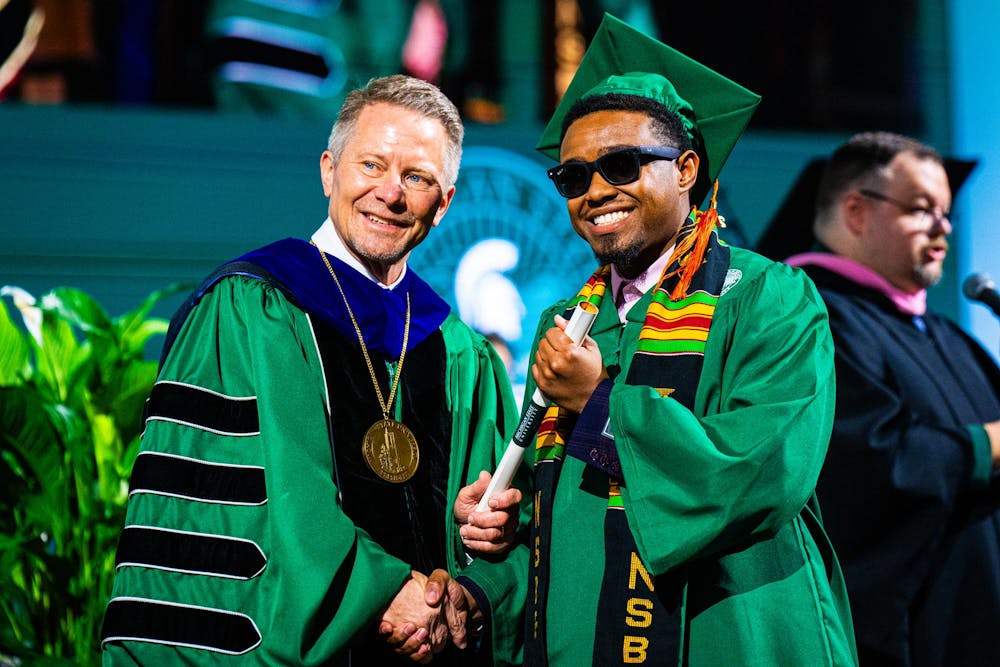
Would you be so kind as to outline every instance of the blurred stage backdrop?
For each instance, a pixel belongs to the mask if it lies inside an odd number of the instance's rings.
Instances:
[[[645,0],[388,0],[376,3],[357,0],[133,0],[116,4],[87,0],[8,0],[0,12],[0,280],[38,294],[58,285],[76,286],[92,294],[113,315],[132,308],[149,292],[177,282],[193,284],[224,260],[283,236],[307,237],[326,216],[318,169],[331,122],[346,91],[373,76],[405,71],[439,83],[461,109],[467,125],[465,154],[453,208],[412,257],[412,264],[471,325],[509,348],[515,384],[523,381],[538,310],[575,291],[593,268],[592,256],[567,223],[564,203],[544,175],[551,163],[532,150],[543,125],[605,11],[611,12],[762,94],[764,101],[721,176],[720,210],[728,222],[723,239],[752,249],[764,235],[802,169],[857,130],[888,129],[916,135],[949,155],[978,162],[954,206],[960,217],[943,283],[931,292],[931,303],[972,329],[996,355],[998,324],[983,306],[971,306],[960,297],[960,281],[973,270],[1000,273],[1000,230],[989,223],[1000,206],[1000,87],[991,83],[998,60],[988,26],[1000,25],[1000,8],[988,0],[908,0],[817,2],[790,12],[772,3],[717,2],[706,8]],[[178,294],[161,303],[156,313],[167,317],[182,297]]]
[[[724,240],[780,258],[809,242],[810,205],[786,197],[804,170],[856,131],[879,129],[908,133],[975,167],[955,200],[956,226],[942,284],[930,291],[930,304],[965,325],[997,356],[1000,326],[988,309],[961,298],[960,282],[972,272],[1000,272],[1000,117],[996,28],[1000,23],[1000,3],[992,0],[821,0],[810,3],[622,0],[0,0],[0,286],[16,285],[38,296],[62,285],[86,291],[113,317],[132,311],[151,293],[179,283],[191,288],[220,263],[287,235],[306,239],[326,217],[318,164],[343,94],[373,76],[404,72],[437,82],[461,110],[467,127],[464,159],[451,211],[412,256],[412,266],[472,325],[508,354],[513,384],[523,385],[538,312],[554,300],[573,294],[595,267],[589,249],[570,229],[564,203],[544,174],[551,164],[532,148],[606,10],[761,94],[764,100],[721,174],[719,207],[727,222]],[[152,384],[162,336],[122,335],[86,304],[87,340],[76,341],[63,312],[29,376],[30,346],[24,332],[0,325],[0,417],[5,426],[0,469],[0,665],[45,653],[86,667],[99,664],[98,628],[112,584],[114,549],[124,514],[129,474],[138,446],[142,402]],[[175,291],[152,314],[167,319],[184,297]]]

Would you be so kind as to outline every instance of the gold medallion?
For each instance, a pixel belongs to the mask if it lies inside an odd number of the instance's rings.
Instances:
[[[415,474],[419,463],[419,449],[414,435],[408,427],[396,420],[385,418],[372,425],[365,434],[362,445],[362,452],[366,462],[373,472],[386,481],[400,483],[407,481]]]
[[[396,397],[409,339],[411,313],[409,292],[406,296],[406,311],[402,343],[398,363],[392,379],[388,399],[384,399],[363,335],[335,271],[323,251],[317,247],[320,255],[341,294],[348,314],[358,337],[359,345],[372,380],[383,418],[368,429],[362,441],[362,453],[369,468],[384,480],[395,483],[405,482],[415,474],[419,463],[419,451],[415,437],[410,429],[401,422],[388,418]]]

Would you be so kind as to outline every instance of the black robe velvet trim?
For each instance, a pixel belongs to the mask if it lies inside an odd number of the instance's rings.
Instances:
[[[414,477],[401,484],[385,481],[372,472],[364,460],[361,450],[363,436],[370,426],[383,417],[370,373],[356,340],[345,337],[324,322],[317,322],[316,333],[328,384],[338,481],[345,513],[389,553],[423,572],[446,567],[444,523],[451,436],[451,414],[445,411],[445,351],[443,337],[440,331],[428,337],[406,355],[399,387],[402,421],[414,434],[420,450],[420,462]],[[383,396],[388,398],[390,382],[386,361],[396,361],[369,351]]]
[[[110,601],[104,617],[102,633],[102,643],[131,640],[205,649],[232,655],[241,655],[248,652],[261,643],[260,631],[247,615],[209,608],[132,598],[115,598]]]
[[[236,466],[147,451],[139,454],[136,459],[130,480],[130,495],[146,493],[177,497],[200,502],[245,505],[263,505],[267,500],[265,476],[263,467]]]
[[[223,536],[211,535],[141,526],[126,526],[122,531],[116,556],[116,568],[128,566],[157,568],[171,571],[246,580],[256,577],[263,572],[267,561],[259,546],[252,541]]]
[[[200,387],[172,382],[156,382],[144,407],[144,421],[157,419],[182,423],[224,435],[249,436],[259,434],[259,417],[256,397],[227,397]]]

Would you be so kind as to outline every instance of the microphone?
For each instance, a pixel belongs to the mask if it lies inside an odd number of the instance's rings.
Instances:
[[[982,303],[989,307],[996,316],[1000,318],[1000,293],[998,293],[996,284],[987,273],[976,273],[967,277],[962,286],[963,295],[970,300]]]

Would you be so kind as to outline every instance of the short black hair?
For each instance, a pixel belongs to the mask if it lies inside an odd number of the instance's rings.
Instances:
[[[659,140],[668,145],[684,150],[692,149],[693,145],[680,117],[661,103],[649,98],[636,95],[617,93],[606,94],[584,97],[576,101],[571,107],[564,118],[561,131],[560,140],[564,138],[568,129],[573,122],[589,114],[601,111],[632,111],[644,113],[653,120],[653,130]]]
[[[657,138],[663,145],[676,147],[682,151],[695,150],[701,159],[698,181],[692,191],[691,203],[701,202],[708,190],[707,175],[707,161],[698,136],[692,139],[679,115],[656,100],[643,96],[620,93],[606,93],[580,98],[572,105],[563,119],[560,137],[561,142],[572,123],[587,115],[602,111],[624,111],[644,113],[652,119],[652,130]]]

